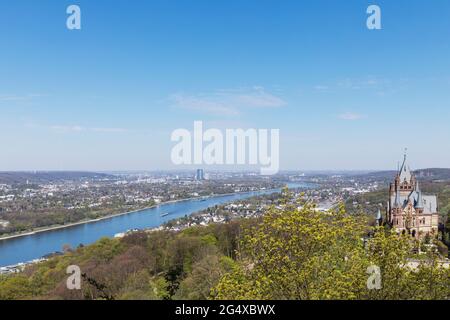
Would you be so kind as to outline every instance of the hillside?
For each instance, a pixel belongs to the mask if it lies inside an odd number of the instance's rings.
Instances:
[[[417,170],[415,171],[416,175],[419,179],[426,180],[450,180],[450,169],[446,168],[432,168],[428,169],[423,169]]]
[[[427,181],[440,181],[438,180],[445,181],[450,180],[450,169],[446,168],[428,168],[426,169],[421,169],[413,171],[420,180]],[[363,178],[369,181],[387,181],[391,182],[397,173],[397,171],[393,170],[386,171],[377,171],[366,173],[352,175],[356,177],[360,179]]]
[[[76,181],[86,179],[97,179],[114,178],[114,176],[102,173],[88,172],[64,171],[37,171],[35,172],[0,172],[0,184],[23,184],[27,182],[27,181],[32,184],[49,183],[68,181]]]

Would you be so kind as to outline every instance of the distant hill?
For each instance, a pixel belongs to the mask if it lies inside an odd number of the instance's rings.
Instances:
[[[446,180],[450,180],[450,169],[446,168],[429,168],[427,169],[422,169],[414,171],[418,179],[427,181]],[[356,175],[355,176],[360,178],[364,177],[368,179],[381,180],[386,179],[390,181],[394,178],[397,173],[394,169],[389,171],[378,171],[367,173]]]
[[[415,171],[416,175],[419,179],[428,180],[450,180],[450,169],[446,168],[431,168],[429,169],[423,169]]]
[[[365,174],[368,178],[369,177],[380,179],[392,179],[397,173],[397,171],[391,170],[389,171],[380,171],[372,172]]]
[[[22,184],[28,182],[33,184],[38,183],[48,183],[68,181],[77,181],[87,179],[99,179],[114,178],[115,176],[109,174],[90,172],[82,172],[60,171],[62,172],[54,171],[38,171],[34,172],[0,172],[0,184]]]

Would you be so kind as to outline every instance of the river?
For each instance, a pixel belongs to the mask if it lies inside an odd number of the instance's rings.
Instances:
[[[76,247],[81,244],[85,245],[93,243],[103,237],[112,237],[116,234],[129,230],[136,229],[155,228],[171,220],[189,215],[209,207],[248,198],[253,196],[271,193],[280,191],[280,189],[267,190],[211,197],[201,201],[197,199],[163,204],[149,209],[111,217],[106,219],[81,224],[58,229],[45,231],[10,239],[0,240],[0,267],[9,266],[39,258],[50,253],[61,251],[63,246],[67,244],[72,247]],[[308,188],[308,184],[288,184],[288,188]]]

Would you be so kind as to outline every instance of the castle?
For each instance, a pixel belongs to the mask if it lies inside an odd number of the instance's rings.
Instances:
[[[399,233],[409,234],[413,237],[420,239],[426,235],[435,236],[438,234],[439,217],[437,199],[437,195],[424,195],[420,189],[419,182],[411,170],[407,163],[407,157],[405,153],[403,162],[395,178],[394,182],[390,184],[389,195],[389,199],[387,209],[387,222]]]

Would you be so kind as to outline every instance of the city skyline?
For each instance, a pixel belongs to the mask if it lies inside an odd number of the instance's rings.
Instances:
[[[68,170],[85,171],[143,171],[196,169],[200,166],[178,167],[170,162],[171,133],[178,128],[192,128],[194,121],[202,120],[207,128],[266,128],[280,129],[280,170],[395,170],[406,146],[413,169],[449,167],[450,151],[446,146],[450,137],[449,119],[450,59],[450,22],[440,14],[450,9],[450,3],[443,1],[428,2],[388,1],[337,3],[326,1],[303,2],[247,1],[222,2],[199,1],[186,3],[179,1],[126,2],[88,1],[21,1],[0,5],[0,38],[5,39],[0,55],[0,142],[2,146],[0,171]],[[82,30],[66,29],[66,8],[74,3],[80,6],[82,13]],[[367,6],[378,4],[382,12],[382,30],[367,30]],[[248,169],[244,166],[201,167],[206,170]]]

